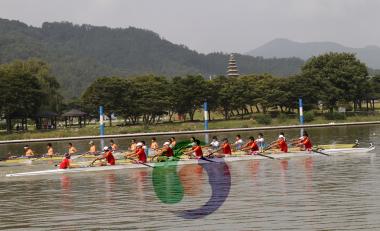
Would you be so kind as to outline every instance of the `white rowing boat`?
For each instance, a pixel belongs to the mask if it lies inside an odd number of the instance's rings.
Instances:
[[[89,172],[102,171],[112,170],[131,169],[141,168],[156,167],[160,167],[177,165],[202,164],[208,164],[226,162],[231,162],[249,160],[259,160],[271,158],[272,159],[280,159],[297,157],[316,156],[330,155],[353,154],[360,154],[367,153],[375,149],[375,147],[371,145],[369,148],[353,148],[331,149],[321,150],[317,152],[311,151],[304,151],[284,153],[274,153],[262,155],[250,155],[234,156],[222,158],[213,158],[208,160],[200,159],[194,159],[175,161],[162,162],[156,163],[138,164],[134,164],[130,163],[111,166],[88,167],[65,169],[57,169],[38,171],[30,172],[14,173],[6,174],[6,177],[34,176],[41,175],[63,174],[68,173]]]

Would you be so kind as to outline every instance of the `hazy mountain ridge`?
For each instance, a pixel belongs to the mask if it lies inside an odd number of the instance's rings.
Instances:
[[[127,28],[112,28],[87,25],[74,25],[68,22],[58,23],[43,23],[42,28],[29,26],[19,21],[0,19],[0,63],[10,62],[15,59],[25,59],[33,57],[41,58],[50,64],[63,89],[63,93],[67,96],[78,96],[93,81],[98,77],[115,75],[124,76],[151,74],[171,76],[192,74],[215,75],[225,75],[228,62],[228,54],[221,53],[201,54],[182,45],[174,44],[162,38],[157,34],[151,31],[131,27]],[[244,74],[261,73],[268,73],[278,76],[287,76],[297,73],[304,62],[299,58],[269,59],[235,54],[240,73]]]
[[[372,45],[361,48],[355,48],[347,47],[337,43],[331,42],[308,42],[304,43],[292,41],[287,39],[275,39],[251,51],[247,52],[248,55],[255,56],[261,56],[265,58],[271,58],[275,57],[279,58],[296,57],[306,60],[311,57],[328,52],[348,52],[357,54],[357,57],[367,64],[368,67],[373,68],[380,69],[380,47]]]

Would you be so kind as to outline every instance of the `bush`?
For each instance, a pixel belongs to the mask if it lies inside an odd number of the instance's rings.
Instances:
[[[313,111],[308,111],[304,113],[304,121],[307,122],[311,122],[315,119],[315,115]]]
[[[269,116],[264,114],[259,114],[261,115],[257,115],[255,119],[258,124],[263,124],[267,125],[271,124],[272,120],[273,119]]]
[[[277,117],[278,121],[280,122],[284,122],[288,120],[288,115],[283,113],[280,113]]]
[[[331,112],[333,113],[328,113],[324,114],[324,117],[328,120],[344,120],[346,119],[346,115],[343,113],[335,112]]]

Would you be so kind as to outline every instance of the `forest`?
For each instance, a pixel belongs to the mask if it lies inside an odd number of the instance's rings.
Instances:
[[[220,52],[205,54],[199,53],[184,46],[171,43],[157,34],[151,31],[130,27],[125,29],[101,27],[86,25],[76,25],[67,22],[53,23],[44,22],[41,28],[29,26],[21,22],[0,19],[0,64],[9,63],[16,59],[25,60],[31,58],[36,58],[44,61],[50,65],[52,74],[56,77],[61,87],[60,92],[65,98],[78,97],[96,78],[110,76],[130,77],[144,75],[155,75],[171,77],[190,75],[201,75],[205,77],[223,75],[227,72],[228,55]],[[258,74],[266,73],[276,76],[287,76],[299,73],[304,61],[298,58],[266,59],[259,57],[235,54],[240,74],[245,75],[253,73]]]

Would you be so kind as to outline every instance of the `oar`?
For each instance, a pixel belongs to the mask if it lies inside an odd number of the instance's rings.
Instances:
[[[92,161],[90,165],[87,166],[90,167],[98,160],[97,158],[93,161]]]
[[[154,168],[154,166],[144,163],[136,162],[139,164],[145,165],[145,166],[149,167]],[[127,159],[135,161],[134,159],[130,158],[125,158]]]
[[[255,154],[257,155],[268,158],[273,160],[277,159],[276,158],[269,156],[259,153]]]
[[[327,156],[331,156],[328,154],[315,149],[310,150],[313,152]]]
[[[210,162],[216,163],[216,162],[208,159],[202,156],[200,159],[203,160]]]

